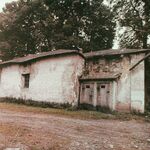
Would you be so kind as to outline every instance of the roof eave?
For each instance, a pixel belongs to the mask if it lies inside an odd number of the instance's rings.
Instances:
[[[149,51],[150,53],[150,49],[139,49],[141,50],[134,51],[128,52],[130,51],[126,52],[127,51],[121,52],[121,51],[120,49],[120,53],[117,49],[118,53],[114,53],[100,54],[92,54],[92,52],[86,53],[84,55],[86,59],[94,58],[99,57],[112,57],[110,56],[114,57],[113,56],[128,55],[140,53],[145,53]],[[114,50],[113,50],[114,52],[116,51]],[[102,51],[99,52],[102,53]],[[134,48],[133,50],[135,50]]]
[[[9,62],[5,61],[7,62],[2,62],[0,65],[2,67],[7,65],[22,64],[32,62],[36,60],[47,58],[51,57],[55,57],[67,55],[75,54],[81,56],[84,60],[85,58],[85,56],[81,53],[77,51],[73,50],[75,51],[70,51],[69,53],[69,51],[65,53],[60,53],[62,54],[59,53],[54,55],[48,54],[50,55],[39,56],[38,58],[38,56],[34,58],[29,59],[24,61],[16,61],[16,62],[12,60],[8,61]]]

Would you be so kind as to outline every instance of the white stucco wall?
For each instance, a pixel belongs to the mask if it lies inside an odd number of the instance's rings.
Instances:
[[[26,67],[24,67],[21,65],[13,65],[6,67],[2,68],[1,73],[0,93],[0,97],[7,97],[20,98],[26,100],[44,101],[48,102],[63,103],[69,103],[73,105],[76,105],[78,100],[79,84],[78,77],[81,76],[83,70],[84,64],[84,60],[81,56],[74,54],[76,55],[72,55],[57,57],[53,57],[36,61],[36,62],[32,63]],[[22,73],[24,73],[25,72],[30,72],[30,81],[29,88],[24,88],[23,85],[23,80]]]
[[[144,82],[145,78],[144,71],[144,61],[142,62],[132,70],[130,72],[129,68],[138,62],[138,61],[144,57],[144,54],[133,54],[129,56],[131,57],[124,57],[122,63],[124,67],[123,68],[122,74],[117,84],[117,88],[116,101],[117,99],[116,106],[116,110],[123,111],[133,111],[144,112],[144,103],[145,99],[144,94],[145,90],[144,89],[145,84]]]
[[[145,102],[145,80],[144,61],[142,62],[135,68],[131,71],[131,110],[134,111],[140,112],[142,113],[144,112]],[[144,55],[135,55],[133,56],[132,57],[131,62],[132,66],[134,64],[140,59],[144,57]]]
[[[130,72],[129,70],[131,65],[130,62],[130,58],[129,56],[125,56],[122,58],[122,62],[121,60],[120,64],[122,67],[121,73],[121,77],[120,77],[118,81],[117,79],[117,88],[116,93],[117,91],[116,98],[116,110],[123,111],[130,111],[130,105],[131,95],[130,82],[131,84],[130,80],[131,82],[130,77]]]
[[[6,67],[1,70],[0,87],[0,97],[12,97],[16,96],[14,97],[18,98],[20,97],[21,87],[21,80],[20,76],[19,67],[18,65],[12,65],[7,67]]]

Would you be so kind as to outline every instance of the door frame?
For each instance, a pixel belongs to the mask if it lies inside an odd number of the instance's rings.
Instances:
[[[97,85],[100,84],[109,84],[110,88],[109,86],[109,92],[110,92],[109,96],[109,100],[108,100],[110,104],[107,105],[111,108],[109,109],[114,109],[113,102],[113,98],[114,100],[112,92],[113,93],[114,92],[113,87],[114,89],[113,84],[113,80],[81,80],[80,83],[80,93],[79,100],[79,104],[82,104],[82,99],[81,101],[82,95],[82,84],[93,84],[94,82],[94,88],[93,86],[94,90],[94,94],[95,96],[94,101],[92,105],[95,107],[99,105],[97,105],[97,99],[98,101],[97,96]]]

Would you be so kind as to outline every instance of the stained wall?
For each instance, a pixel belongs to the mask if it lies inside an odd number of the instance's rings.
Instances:
[[[33,63],[28,63],[24,65],[9,65],[1,68],[0,89],[0,97],[20,98],[26,100],[43,101],[47,102],[64,103],[69,103],[73,105],[77,105],[79,96],[79,78],[82,74],[83,69],[84,65],[84,59],[80,55],[72,54],[73,55],[64,56],[52,57],[32,62]],[[24,88],[24,79],[23,74],[27,74],[29,72],[30,76],[29,88]]]
[[[145,87],[144,79],[145,81],[144,61],[143,61],[136,67],[132,70],[130,72],[130,68],[146,55],[143,53],[137,53],[139,54],[118,55],[106,57],[104,56],[95,57],[91,57],[91,58],[86,60],[86,65],[84,73],[84,78],[98,78],[103,81],[105,78],[105,81],[109,81],[109,78],[119,75],[121,75],[117,78],[110,82],[112,86],[110,94],[111,99],[110,103],[111,109],[121,111],[131,111],[131,110],[135,111],[144,112],[144,105],[145,93],[144,95]]]

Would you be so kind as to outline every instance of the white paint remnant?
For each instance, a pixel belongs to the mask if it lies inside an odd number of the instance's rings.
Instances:
[[[71,104],[76,105],[78,101],[79,87],[79,81],[78,79],[82,74],[83,69],[84,65],[84,58],[77,54],[73,54],[71,55],[67,55],[56,57],[45,58],[31,63],[26,66],[20,65],[19,64],[13,65],[14,64],[6,66],[8,67],[3,67],[1,71],[0,92],[0,97],[20,98],[21,99],[27,100],[42,101],[46,102],[63,103],[67,103]],[[30,75],[29,88],[24,88],[24,79],[23,74],[26,74],[24,73],[29,73]]]

